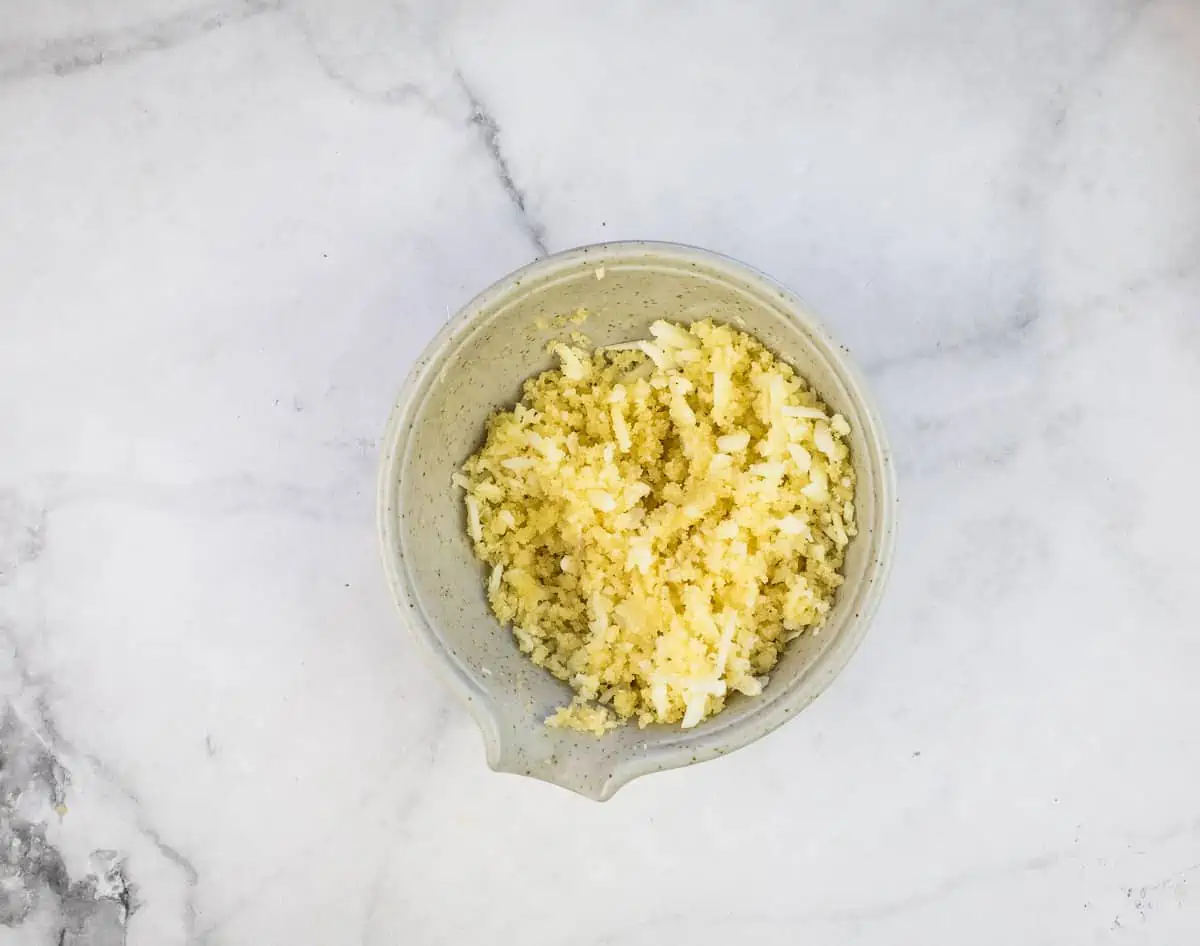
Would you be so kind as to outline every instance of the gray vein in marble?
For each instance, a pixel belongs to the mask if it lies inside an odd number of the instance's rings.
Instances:
[[[403,834],[413,811],[420,801],[419,788],[414,788],[403,801],[381,847],[381,854],[375,869],[375,876],[366,897],[363,913],[363,927],[361,937],[361,946],[372,946],[373,941],[380,941],[374,934],[374,922],[380,904],[384,899],[387,876],[387,870],[399,846],[395,843]],[[447,705],[434,718],[428,737],[429,745],[429,763],[431,767],[437,762],[442,745],[444,736],[451,722],[451,711]]]
[[[162,484],[100,476],[81,476],[66,474],[48,474],[30,483],[30,492],[37,492],[49,515],[69,506],[102,503],[113,503],[210,516],[230,516],[252,513],[282,514],[323,521],[352,519],[361,513],[364,483],[352,478],[336,486],[324,488],[266,481],[252,474],[220,476],[185,484]]]
[[[43,886],[61,896],[67,891],[68,883],[65,865],[57,851],[46,842],[44,827],[21,816],[20,809],[27,796],[40,795],[60,804],[66,775],[50,752],[33,735],[12,706],[8,706],[0,718],[0,860],[0,924],[10,926],[18,925],[34,907]]]
[[[124,856],[119,851],[97,850],[91,854],[91,873],[72,883],[61,855],[46,839],[44,822],[35,818],[35,804],[44,803],[62,816],[67,810],[67,787],[72,779],[61,755],[76,751],[58,730],[44,692],[47,682],[33,673],[12,629],[0,623],[0,636],[8,646],[11,669],[15,672],[18,695],[32,711],[33,721],[23,718],[10,699],[0,718],[0,924],[14,927],[22,923],[42,896],[51,895],[57,899],[59,923],[58,946],[124,946],[127,922],[136,908],[135,888],[126,873]],[[19,568],[35,563],[46,546],[48,507],[36,508],[8,492],[0,502],[0,588]],[[195,920],[194,891],[199,878],[194,866],[144,821],[139,801],[96,756],[84,756],[96,772],[122,792],[134,808],[136,829],[168,860],[182,870],[188,887],[185,921],[190,943]]]
[[[123,946],[127,921],[135,908],[134,888],[126,876],[124,858],[116,851],[98,850],[91,853],[92,872],[72,883],[61,853],[46,840],[45,824],[32,819],[30,810],[47,798],[61,812],[68,774],[48,747],[47,741],[9,705],[0,721],[0,926],[19,927],[45,896],[56,898],[60,927],[57,942],[62,946]]]
[[[962,873],[948,878],[924,891],[905,897],[860,908],[813,912],[805,914],[763,913],[748,915],[726,914],[714,917],[698,917],[693,914],[669,913],[630,927],[625,927],[592,941],[591,946],[609,946],[629,942],[636,933],[660,930],[676,933],[690,924],[702,925],[706,930],[716,926],[728,926],[731,930],[741,932],[751,923],[764,921],[791,929],[798,929],[806,925],[853,925],[892,918],[941,900],[958,892],[1020,874],[1039,874],[1067,863],[1103,865],[1107,859],[1073,850],[1063,850],[1031,856],[1014,862]],[[1146,839],[1146,847],[1187,834],[1200,834],[1200,819],[1156,834]],[[1138,887],[1146,890],[1179,882],[1200,868],[1200,864],[1194,864]]]
[[[211,921],[198,933],[197,942],[204,943],[219,929],[240,913],[264,892],[286,881],[295,871],[306,870],[313,854],[324,849],[334,837],[341,837],[345,831],[344,825],[337,825],[302,848],[283,866],[267,875],[225,912]],[[420,802],[425,783],[423,779],[410,779],[398,791],[394,775],[385,777],[354,801],[353,810],[361,812],[380,802],[386,803],[389,818],[393,823],[387,833],[389,840],[400,835]],[[365,901],[362,940],[365,946],[371,935],[371,922],[383,895],[384,873],[396,849],[389,843],[384,843],[373,886]],[[442,708],[433,718],[423,740],[428,744],[428,763],[431,767],[437,761],[444,738],[454,718],[449,702],[445,702]]]
[[[1074,315],[1087,314],[1095,316],[1106,314],[1106,310],[1121,312],[1122,307],[1138,300],[1148,293],[1174,289],[1195,280],[1200,283],[1200,228],[1195,237],[1197,245],[1195,250],[1188,253],[1185,259],[1167,265],[1153,272],[1129,280],[1095,293],[1080,296],[1059,307],[1063,314]],[[1128,313],[1129,316],[1136,317],[1136,313]]]
[[[1072,104],[1090,79],[1105,68],[1128,40],[1147,10],[1157,0],[1134,0],[1111,32],[1075,75],[1057,89],[1048,108],[1039,112],[1025,148],[1025,176],[1031,181],[1018,199],[1024,204],[1030,204],[1038,218],[1048,190],[1054,186],[1057,176],[1052,156],[1068,125]],[[1003,324],[960,338],[873,361],[865,366],[870,375],[878,375],[918,363],[953,356],[978,353],[992,357],[1012,353],[1024,345],[1043,314],[1040,284],[1031,274],[1030,284],[1018,299],[1009,317]]]
[[[134,824],[137,831],[146,838],[165,859],[176,866],[184,876],[186,891],[184,907],[184,917],[186,940],[189,944],[195,941],[196,913],[195,899],[199,878],[198,870],[179,850],[166,842],[156,828],[146,822],[143,813],[143,807],[140,799],[114,771],[95,755],[84,756],[95,770],[99,774],[127,799],[134,811]]]
[[[29,78],[40,75],[66,76],[108,63],[128,59],[143,53],[169,49],[221,28],[280,8],[280,0],[231,0],[231,2],[208,4],[183,11],[168,17],[121,29],[105,30],[42,41],[35,44],[9,43],[0,45],[0,82]]]
[[[90,859],[95,870],[82,881],[73,885],[63,904],[64,924],[60,939],[60,946],[125,946],[127,921],[136,908],[133,886],[126,879],[124,859],[115,851],[95,851]]]
[[[45,682],[33,676],[12,631],[0,624],[0,632],[9,647],[19,690],[35,710],[37,725],[24,724],[10,706],[0,721],[0,924],[14,926],[22,922],[41,896],[56,896],[61,927],[59,946],[119,946],[125,942],[125,924],[133,908],[133,886],[125,877],[123,857],[117,852],[98,851],[93,853],[94,872],[72,884],[59,853],[45,841],[45,824],[15,816],[14,803],[37,793],[56,809],[64,806],[69,774],[59,761],[62,752],[74,751],[57,729],[42,688]],[[183,486],[164,486],[94,477],[46,476],[32,489],[41,501],[38,505],[12,491],[0,492],[0,586],[7,585],[21,568],[35,563],[45,549],[49,515],[68,506],[93,502],[124,502],[209,515],[233,515],[254,511],[281,512],[309,517],[325,517],[339,502],[333,492],[267,484],[249,476],[219,478]],[[145,819],[139,798],[99,757],[85,755],[92,768],[128,800],[134,812],[134,826],[183,876],[186,887],[184,924],[189,942],[197,942],[195,892],[200,876],[192,863]]]
[[[1073,103],[1085,85],[1108,65],[1132,35],[1145,14],[1158,0],[1131,0],[1125,5],[1124,16],[1119,16],[1113,29],[1088,58],[1074,76],[1058,90],[1053,99],[1053,121],[1051,127],[1051,138],[1056,141],[1062,136]]]
[[[948,343],[936,342],[932,346],[903,353],[895,357],[876,359],[864,367],[869,374],[877,376],[898,368],[909,367],[915,364],[947,357],[978,353],[991,357],[1013,352],[1026,344],[1041,314],[1037,297],[1031,290],[1022,295],[1013,308],[1012,317],[1005,323]]]
[[[528,209],[526,195],[514,180],[506,157],[501,146],[501,129],[494,116],[484,105],[472,87],[460,73],[456,72],[455,79],[467,100],[471,109],[470,123],[476,127],[493,165],[498,179],[517,213],[518,221],[540,258],[549,255],[544,225],[533,217]]]
[[[0,491],[0,586],[6,584],[10,576],[23,566],[36,561],[43,552],[45,545],[46,522],[45,511],[23,502],[14,490]]]
[[[1056,90],[1047,109],[1039,112],[1025,148],[1025,175],[1031,182],[1019,200],[1036,208],[1038,218],[1048,190],[1054,186],[1057,176],[1052,156],[1068,125],[1072,104],[1086,84],[1109,64],[1131,36],[1147,10],[1157,0],[1133,0],[1110,33],[1076,73]],[[1030,284],[1018,299],[1005,323],[949,342],[938,341],[932,346],[877,360],[866,365],[866,369],[872,376],[931,360],[977,353],[991,357],[1012,353],[1024,346],[1043,314],[1040,280],[1033,279],[1031,274]]]
[[[361,939],[361,946],[373,946],[376,939],[374,925],[379,906],[384,896],[388,868],[395,849],[395,843],[404,826],[404,820],[400,819],[387,831],[375,869],[375,875],[370,887],[364,904]]]
[[[308,17],[298,9],[294,13],[297,25],[321,71],[328,79],[361,100],[377,104],[390,105],[418,102],[436,111],[433,101],[419,83],[412,81],[403,81],[378,89],[370,89],[352,76],[348,71],[334,63],[333,58],[322,51]]]

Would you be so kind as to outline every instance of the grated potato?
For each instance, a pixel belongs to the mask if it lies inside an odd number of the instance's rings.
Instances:
[[[519,404],[490,418],[484,447],[467,461],[454,482],[464,489],[468,528],[476,556],[489,565],[488,599],[499,621],[511,625],[521,651],[573,688],[577,697],[546,722],[601,735],[625,719],[692,726],[721,710],[732,691],[760,694],[785,642],[819,625],[831,607],[848,542],[854,535],[854,473],[847,444],[848,422],[827,409],[803,379],[747,333],[708,320],[683,327],[659,320],[651,328],[651,339],[589,352],[578,346],[554,345],[560,366],[526,382]]]

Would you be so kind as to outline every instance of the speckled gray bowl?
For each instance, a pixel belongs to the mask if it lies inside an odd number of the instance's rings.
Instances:
[[[896,498],[893,466],[879,421],[859,375],[821,325],[789,291],[747,266],[706,251],[674,244],[631,242],[582,247],[534,262],[487,289],[448,322],[416,363],[397,401],[383,441],[378,498],[378,518],[384,565],[404,621],[452,689],[464,700],[483,732],[489,766],[496,770],[537,777],[602,801],[636,776],[710,759],[744,746],[790,719],[823,691],[857,648],[880,598],[893,549]],[[848,550],[845,584],[820,635],[801,637],[790,644],[761,696],[734,696],[722,713],[690,730],[664,726],[619,728],[602,738],[547,728],[542,720],[572,697],[569,688],[529,661],[487,608],[484,571],[474,558],[466,535],[461,492],[451,486],[451,475],[479,445],[490,412],[515,403],[523,380],[552,366],[545,342],[578,329],[600,346],[648,336],[648,324],[658,318],[689,322],[708,317],[740,324],[793,364],[852,425],[852,452],[858,479],[856,502],[860,531]],[[537,327],[582,306],[591,313],[585,324],[558,329]]]

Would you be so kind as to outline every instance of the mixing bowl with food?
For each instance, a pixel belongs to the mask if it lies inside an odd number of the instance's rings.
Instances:
[[[634,776],[723,754],[775,728],[819,694],[853,652],[880,597],[894,538],[894,474],[877,416],[846,356],[792,294],[751,269],[712,253],[668,244],[618,243],[583,248],[538,261],[488,289],[451,320],[414,367],[390,420],[380,469],[379,520],[385,566],[407,624],[481,725],[491,767],[539,777],[603,799]]]

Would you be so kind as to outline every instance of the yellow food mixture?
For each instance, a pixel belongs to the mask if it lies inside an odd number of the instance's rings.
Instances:
[[[464,489],[468,529],[477,556],[489,565],[488,599],[499,621],[511,625],[522,652],[573,688],[577,696],[546,723],[602,734],[626,719],[693,726],[721,710],[730,691],[757,696],[787,641],[822,623],[837,589],[846,546],[855,533],[854,474],[846,441],[850,429],[843,416],[831,414],[805,381],[749,334],[708,320],[685,326],[659,321],[651,326],[651,339],[593,351],[562,344],[553,347],[561,365],[526,382],[518,405],[490,417],[484,446],[464,464],[454,482]]]

